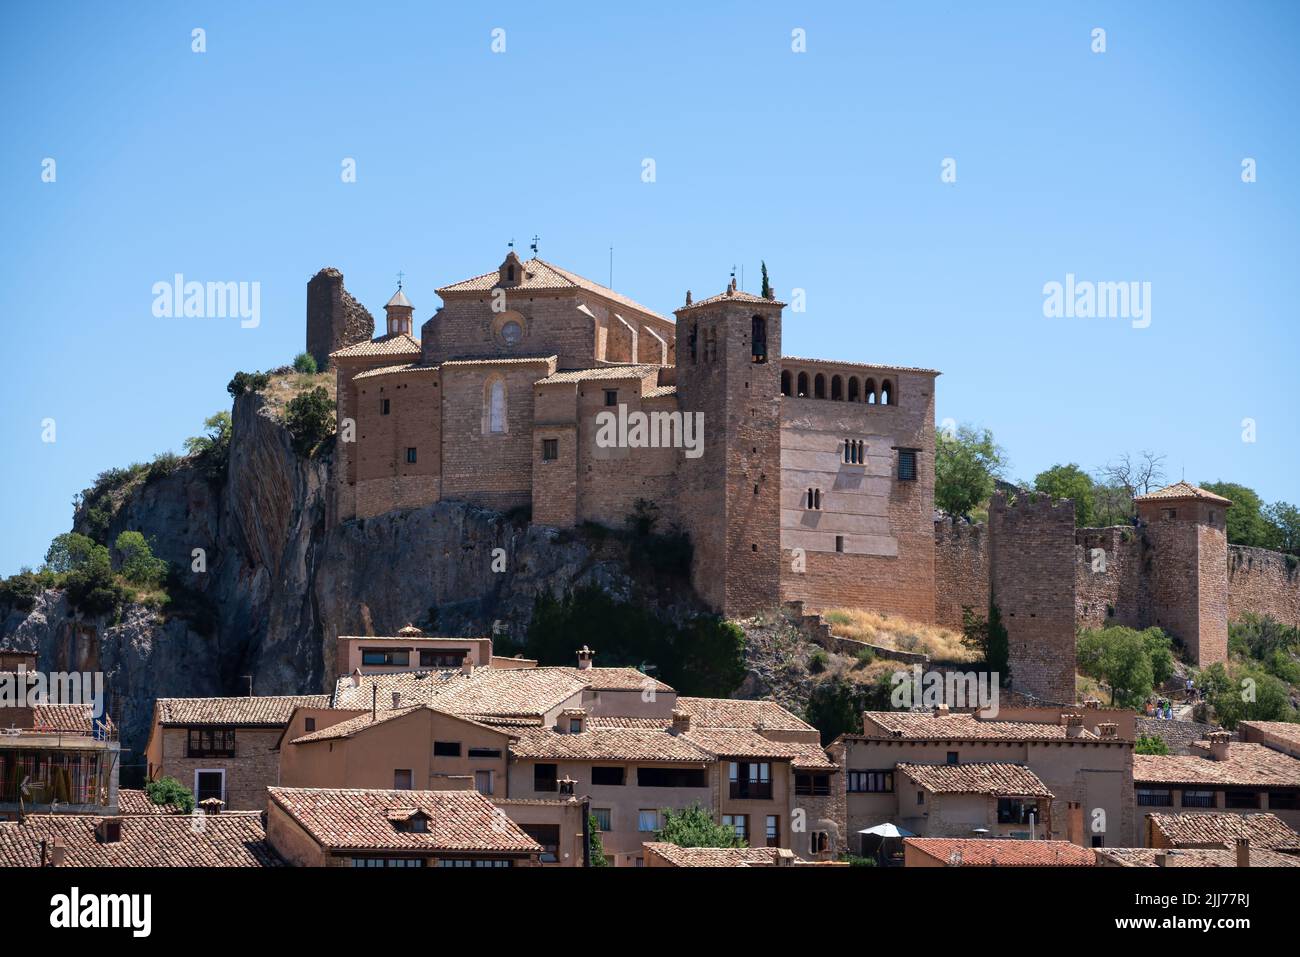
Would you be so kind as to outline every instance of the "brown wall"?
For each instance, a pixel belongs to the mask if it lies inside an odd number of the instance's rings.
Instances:
[[[279,753],[276,749],[282,733],[282,728],[235,728],[235,757],[186,758],[188,729],[181,727],[165,727],[154,737],[160,744],[149,759],[155,770],[154,777],[173,776],[186,788],[195,789],[196,770],[225,770],[225,800],[227,810],[263,810],[267,802],[266,787],[279,784]],[[161,761],[156,760],[160,750]]]
[[[1233,545],[1228,547],[1228,595],[1229,619],[1235,621],[1250,613],[1270,616],[1283,623],[1294,626],[1300,623],[1300,562],[1283,554],[1263,549]]]

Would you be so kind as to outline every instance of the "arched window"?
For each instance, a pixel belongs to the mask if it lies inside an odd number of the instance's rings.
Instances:
[[[890,380],[887,379],[882,381],[881,388],[881,393],[880,404],[885,405],[889,405],[894,404],[895,398]]]
[[[499,378],[495,378],[488,384],[485,398],[484,431],[491,434],[505,433],[507,429],[507,398],[505,382]]]
[[[834,375],[831,380],[831,399],[841,401],[844,399],[843,380],[840,375]]]
[[[755,314],[751,321],[752,363],[765,363],[767,359],[766,326],[766,318]]]
[[[698,360],[697,353],[698,329],[698,323],[692,323],[691,329],[688,338],[690,359],[692,364],[696,364]]]
[[[853,402],[858,402],[860,398],[860,385],[859,380],[855,375],[848,378],[848,401]]]
[[[814,397],[820,399],[826,399],[826,380],[824,374],[818,372],[814,379]]]
[[[874,379],[868,378],[865,383],[864,388],[864,401],[868,404],[877,404],[876,385]]]
[[[786,396],[791,396],[791,376],[789,370],[783,370],[781,374],[781,395]]]
[[[805,372],[799,372],[797,380],[797,397],[807,397],[809,393],[809,385],[808,374]]]

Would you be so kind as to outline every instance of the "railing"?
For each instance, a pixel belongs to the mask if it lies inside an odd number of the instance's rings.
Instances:
[[[730,798],[735,799],[745,799],[766,800],[772,798],[772,784],[768,782],[741,782],[731,781],[730,786]]]
[[[1182,795],[1181,804],[1184,807],[1201,808],[1211,808],[1215,806],[1214,793],[1204,794],[1190,794],[1185,791]]]

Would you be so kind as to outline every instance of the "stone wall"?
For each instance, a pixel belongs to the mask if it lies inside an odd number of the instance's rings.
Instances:
[[[968,607],[981,616],[987,615],[989,601],[988,526],[941,518],[934,522],[935,609],[934,620],[936,624],[955,630],[962,629],[962,608]]]
[[[1264,549],[1233,545],[1228,548],[1227,574],[1228,578],[1228,616],[1230,621],[1238,620],[1248,613],[1270,616],[1283,623],[1293,626],[1300,625],[1300,563],[1294,557]]]
[[[1075,529],[1076,557],[1076,621],[1081,628],[1100,628],[1113,623],[1141,629],[1151,619],[1151,603],[1147,570],[1152,560],[1151,551],[1141,529],[1130,526]]]
[[[330,364],[329,356],[331,352],[373,338],[375,326],[374,317],[345,289],[342,272],[331,266],[320,270],[308,283],[306,313],[306,351],[314,357],[319,370],[325,370]]]
[[[1003,495],[995,494],[989,509],[991,591],[1009,637],[1012,690],[1049,702],[1072,704],[1075,698],[1075,575],[1074,510],[1070,501],[1054,502],[1043,498],[1009,504]]]

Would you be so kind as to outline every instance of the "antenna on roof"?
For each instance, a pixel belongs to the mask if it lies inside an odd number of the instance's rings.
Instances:
[[[613,271],[614,249],[613,244],[609,248],[609,277],[608,288],[613,289]]]
[[[248,696],[253,696],[253,675],[249,674],[244,676],[248,681],[249,690],[248,691]]]
[[[513,250],[515,245],[515,242],[513,236],[510,241],[508,243],[508,248]]]
[[[540,238],[536,233],[532,239],[530,247],[535,257],[537,256],[539,246]]]

